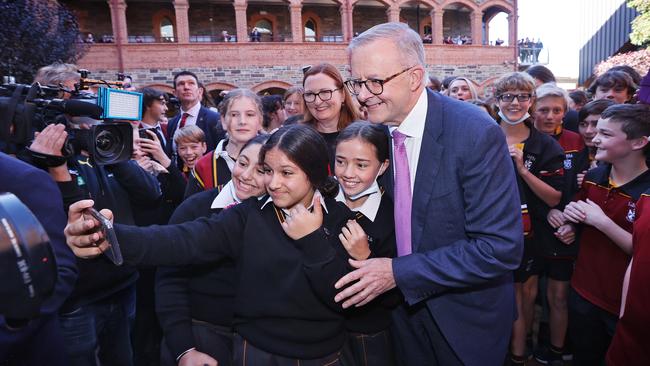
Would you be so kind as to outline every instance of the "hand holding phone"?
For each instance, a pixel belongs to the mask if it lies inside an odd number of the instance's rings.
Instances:
[[[100,223],[100,230],[106,241],[110,244],[108,248],[103,254],[113,263],[118,266],[123,265],[123,259],[118,241],[113,226],[112,221],[104,216],[94,208],[91,207],[84,210],[84,214],[89,214]]]

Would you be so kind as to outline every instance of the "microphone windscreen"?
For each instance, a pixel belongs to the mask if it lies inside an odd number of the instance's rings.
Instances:
[[[103,113],[103,108],[96,104],[87,102],[80,100],[73,100],[66,100],[63,110],[64,113],[76,116],[86,116],[90,117],[94,119],[100,119]]]

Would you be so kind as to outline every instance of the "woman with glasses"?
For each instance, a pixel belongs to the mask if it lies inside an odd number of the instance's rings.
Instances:
[[[524,226],[524,254],[519,268],[514,272],[515,294],[518,317],[514,322],[511,340],[510,365],[524,365],[527,359],[526,348],[526,336],[531,332],[535,299],[537,294],[538,264],[538,256],[543,232],[551,230],[546,218],[549,210],[560,202],[563,183],[563,168],[564,152],[560,145],[551,137],[536,130],[533,126],[532,112],[535,104],[535,83],[530,75],[520,72],[505,74],[495,85],[495,94],[499,111],[497,119],[506,137],[509,151],[514,163],[520,195],[522,215]]]
[[[343,78],[337,68],[330,64],[324,63],[312,67],[304,73],[303,82],[304,91],[303,98],[307,108],[304,114],[304,122],[317,130],[325,140],[328,146],[330,165],[330,175],[333,175],[335,164],[335,152],[336,142],[339,132],[359,117],[353,101],[348,91],[344,86]]]

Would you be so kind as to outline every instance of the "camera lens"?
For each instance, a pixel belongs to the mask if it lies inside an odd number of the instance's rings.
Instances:
[[[124,147],[123,139],[120,131],[112,126],[101,126],[102,128],[96,133],[95,144],[97,154],[103,157],[108,158],[115,157],[120,155]]]

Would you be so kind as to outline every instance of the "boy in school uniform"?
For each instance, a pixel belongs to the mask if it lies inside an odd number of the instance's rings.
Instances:
[[[607,366],[640,366],[650,364],[650,350],[647,346],[647,342],[650,337],[650,314],[648,310],[650,306],[650,262],[650,189],[641,196],[637,202],[636,209],[636,217],[633,230],[633,251],[632,258],[623,287],[621,313],[616,330],[607,354]]]
[[[576,177],[581,170],[578,164],[579,153],[585,148],[583,140],[579,134],[562,128],[562,121],[568,109],[569,96],[565,90],[553,84],[548,83],[540,86],[536,89],[537,99],[534,115],[534,124],[536,129],[554,138],[564,150],[562,198],[559,205],[547,212],[547,220],[553,230],[546,230],[538,233],[538,239],[540,243],[539,274],[547,277],[546,296],[548,300],[549,318],[548,324],[550,337],[549,342],[535,352],[535,359],[542,364],[557,363],[561,362],[566,340],[566,333],[568,325],[568,315],[567,300],[570,280],[573,272],[573,264],[577,255],[577,245],[566,245],[553,235],[554,230],[565,224],[562,212],[565,206],[577,192]]]
[[[650,107],[642,105],[617,105],[606,108],[597,124],[597,135],[592,139],[597,148],[595,159],[607,163],[588,171],[575,201],[568,204],[563,213],[568,221],[580,224],[579,251],[571,284],[572,288],[569,297],[569,329],[574,349],[574,365],[597,365],[603,362],[615,329],[621,302],[622,285],[632,250],[632,226],[636,217],[636,203],[643,192],[650,188],[650,172],[646,164],[650,131]]]

